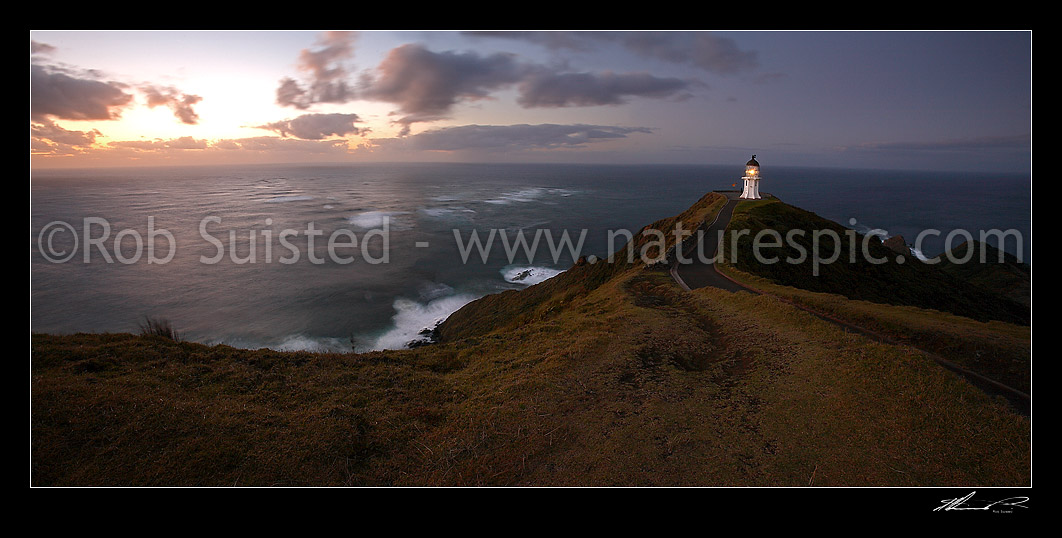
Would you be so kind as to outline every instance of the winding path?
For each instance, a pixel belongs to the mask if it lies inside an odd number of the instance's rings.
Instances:
[[[894,345],[908,345],[793,302],[785,298],[759,290],[734,280],[720,272],[714,262],[722,236],[729,224],[735,207],[741,201],[739,191],[715,191],[728,197],[728,201],[718,212],[715,219],[696,240],[713,242],[707,245],[696,244],[692,254],[673,262],[670,271],[672,279],[686,291],[707,287],[712,287],[732,292],[742,291],[771,296],[849,331],[855,332],[881,342]],[[1025,416],[1031,416],[1031,400],[1030,395],[986,377],[965,369],[954,363],[925,350],[920,350],[940,365],[962,377],[972,384],[988,394],[1004,396],[1014,409]],[[697,254],[698,249],[702,249],[703,256]],[[770,194],[763,194],[764,198],[771,198]]]
[[[706,287],[713,287],[731,291],[751,291],[755,293],[759,293],[726,277],[717,270],[714,263],[710,263],[715,257],[719,248],[719,239],[729,224],[735,207],[740,201],[740,193],[733,191],[715,191],[728,197],[728,201],[717,213],[715,219],[698,239],[714,241],[710,245],[702,246],[698,244],[692,255],[687,255],[690,263],[681,263],[678,259],[673,263],[670,271],[673,278],[682,288],[688,290]],[[698,254],[698,249],[703,255]]]

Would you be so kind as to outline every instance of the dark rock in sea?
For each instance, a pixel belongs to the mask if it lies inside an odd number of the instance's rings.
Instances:
[[[426,327],[417,333],[425,338],[423,338],[412,340],[406,343],[406,347],[411,349],[436,343],[438,338],[438,327],[441,321],[436,323],[434,327]]]
[[[521,281],[531,276],[532,271],[529,269],[520,272],[516,276],[512,277],[511,281]]]

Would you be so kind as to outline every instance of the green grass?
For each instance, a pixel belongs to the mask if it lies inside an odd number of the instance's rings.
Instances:
[[[1004,296],[1027,307],[1031,306],[1031,267],[1027,264],[1019,261],[1015,256],[978,241],[962,243],[951,251],[951,256],[940,255],[936,258],[940,264],[940,270],[948,273],[963,281],[971,283],[985,289],[991,289]],[[965,263],[957,263],[969,256],[971,261]],[[981,263],[982,256],[986,262]]]
[[[896,255],[875,238],[865,242],[863,236],[805,210],[788,205],[776,199],[743,202],[736,207],[728,231],[728,238],[735,231],[746,230],[750,232],[740,236],[735,248],[728,239],[723,246],[725,264],[745,273],[752,274],[780,284],[815,292],[839,294],[850,299],[944,311],[981,321],[995,320],[1028,325],[1030,312],[1028,307],[983,287],[959,278],[951,271],[909,259],[899,262]],[[753,238],[763,230],[773,230],[783,238],[783,246],[760,249],[765,257],[778,259],[776,263],[762,263],[754,257]],[[831,263],[815,263],[813,252],[819,252],[821,260],[837,259]],[[837,245],[826,232],[835,234],[842,240]],[[815,232],[820,232],[819,246],[815,247]],[[867,257],[861,250],[867,244]],[[799,264],[789,262],[803,259]],[[885,260],[881,264],[872,260]]]

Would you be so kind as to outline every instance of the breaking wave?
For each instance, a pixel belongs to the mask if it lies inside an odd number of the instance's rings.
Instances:
[[[346,353],[351,351],[352,347],[349,339],[329,337],[314,337],[301,334],[293,334],[285,337],[280,341],[266,341],[250,339],[242,337],[229,337],[218,339],[212,339],[202,342],[208,345],[225,345],[242,349],[270,349],[276,351],[304,351],[318,353]]]
[[[370,350],[402,349],[432,341],[432,331],[451,314],[478,297],[468,294],[454,294],[439,297],[423,302],[400,297],[395,299],[393,305],[395,313],[392,319],[393,327],[378,337],[370,347]]]
[[[509,265],[500,270],[506,282],[530,286],[547,280],[565,271],[546,267],[528,266],[517,266]]]
[[[474,210],[462,207],[432,207],[419,209],[421,213],[428,217],[444,220],[452,220],[457,219],[462,220],[466,220],[472,217],[475,212]]]
[[[367,211],[349,217],[348,223],[353,226],[364,229],[378,229],[384,227],[385,222],[392,228],[396,227],[395,216],[404,214],[407,212],[395,211]]]
[[[864,224],[856,222],[855,219],[849,219],[849,227],[855,230],[862,235],[866,235],[873,232],[883,241],[888,239],[894,237],[885,230],[878,228],[873,228]],[[914,245],[908,243],[907,245],[913,255],[921,261],[926,261],[929,259],[921,250],[914,247]]]
[[[304,195],[287,195],[283,196],[278,196],[265,200],[265,203],[283,203],[288,202],[310,200],[314,199],[314,196]]]
[[[573,195],[576,191],[560,188],[552,188],[532,187],[502,194],[495,198],[482,200],[486,203],[497,205],[506,205],[514,203],[523,203],[532,202],[548,196],[556,196],[567,197]]]

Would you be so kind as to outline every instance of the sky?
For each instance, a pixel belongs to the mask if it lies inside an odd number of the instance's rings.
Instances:
[[[30,31],[30,168],[307,162],[504,162],[726,164],[742,163],[755,153],[762,165],[1031,173],[1032,31],[335,31],[43,31]]]

